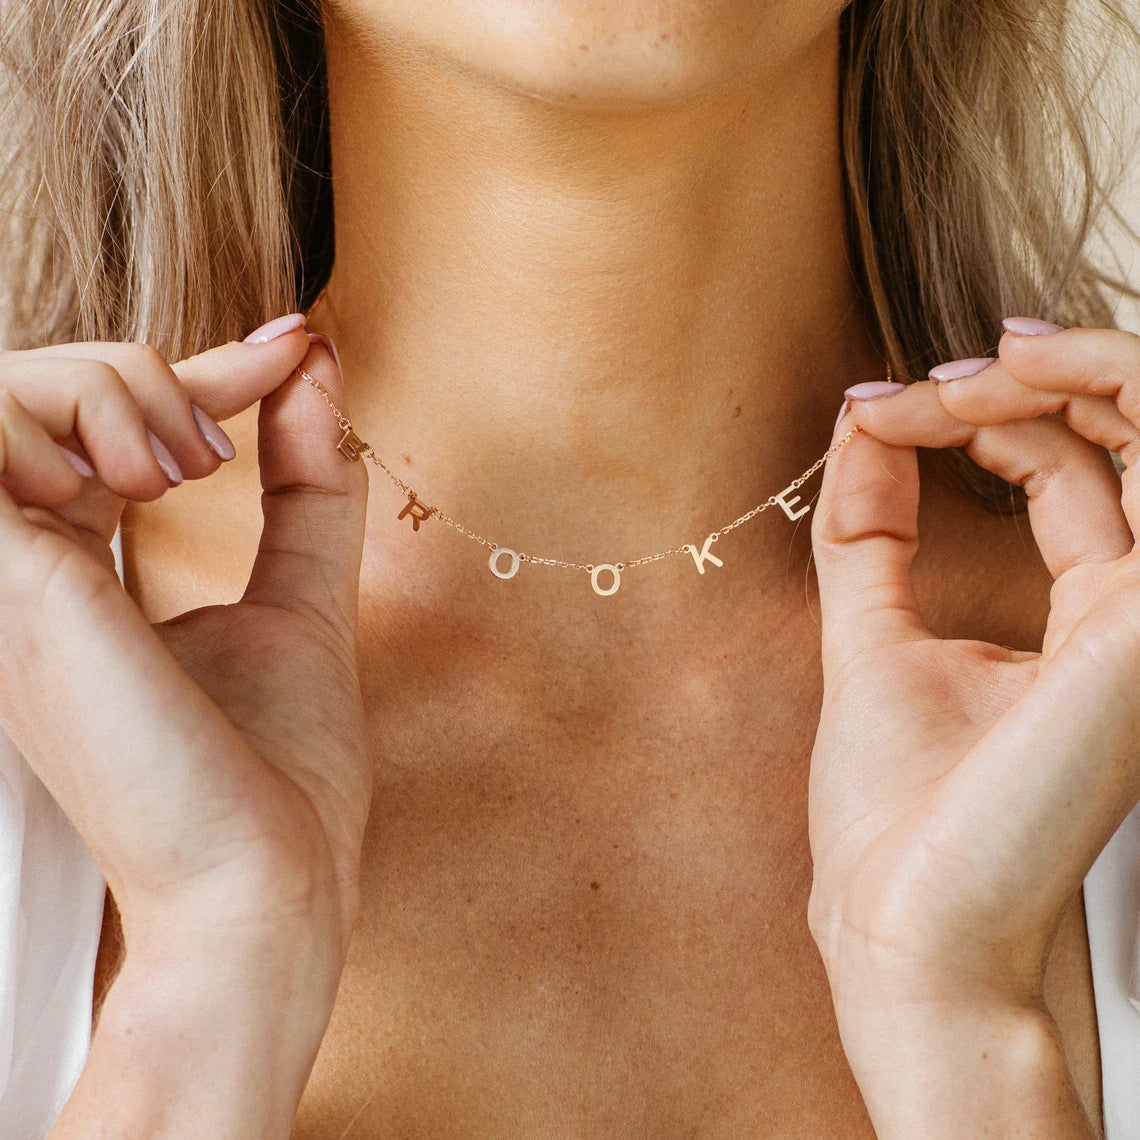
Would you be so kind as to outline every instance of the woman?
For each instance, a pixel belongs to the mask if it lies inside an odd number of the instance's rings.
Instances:
[[[10,292],[0,390],[5,445],[0,716],[20,760],[23,879],[7,890],[26,914],[5,974],[12,999],[5,1135],[396,1137],[1101,1136],[1136,1140],[1126,1071],[1140,1043],[1112,947],[1136,927],[1116,896],[1139,795],[1135,477],[1131,473],[1140,419],[1139,342],[1110,326],[1109,297],[1084,254],[1102,178],[1087,152],[1068,5],[816,0],[650,4],[330,0],[319,17],[301,4],[33,0],[8,12]],[[104,876],[114,899],[102,937],[94,1040],[83,1037]],[[1101,31],[1123,39],[1126,21],[1103,5]],[[109,546],[121,518],[122,591]],[[821,485],[795,481],[827,452]]]

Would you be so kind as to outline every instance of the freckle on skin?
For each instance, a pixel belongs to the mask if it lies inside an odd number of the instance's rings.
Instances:
[[[734,419],[740,416],[742,408],[739,404],[734,409],[732,415]]]
[[[591,889],[596,890],[600,889],[600,885],[598,881],[591,881],[590,885]]]
[[[589,45],[586,43],[579,43],[579,47],[581,51],[589,51]]]
[[[411,460],[410,455],[404,452],[401,456],[406,465],[411,465]]]

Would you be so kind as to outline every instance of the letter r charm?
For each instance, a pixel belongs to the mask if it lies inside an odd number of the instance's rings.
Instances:
[[[418,531],[421,522],[431,517],[432,509],[418,500],[414,492],[409,494],[409,501],[396,518],[401,519],[408,516],[412,519],[413,531]]]
[[[796,495],[789,500],[784,497],[790,492],[796,488],[790,485],[773,498],[777,501],[789,518],[794,521],[807,513],[810,509],[811,504],[806,504],[798,511],[793,511],[792,508],[796,503],[800,502],[800,496]]]

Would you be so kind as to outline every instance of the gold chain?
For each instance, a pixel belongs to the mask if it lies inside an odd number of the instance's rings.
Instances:
[[[722,567],[722,561],[711,553],[711,548],[723,535],[744,524],[771,507],[779,505],[793,522],[808,512],[810,504],[793,511],[800,497],[787,498],[814,474],[861,429],[858,425],[837,441],[811,466],[783,490],[707,536],[701,549],[690,543],[639,558],[611,563],[584,563],[532,555],[505,547],[473,531],[435,506],[429,506],[420,499],[416,491],[396,474],[355,431],[351,422],[339,409],[324,386],[303,368],[298,367],[297,371],[323,398],[333,413],[343,433],[337,449],[350,461],[367,458],[380,468],[409,500],[397,518],[410,517],[414,531],[418,531],[421,523],[433,517],[490,550],[489,567],[496,577],[507,579],[514,577],[522,562],[580,570],[590,574],[593,591],[603,597],[618,592],[621,572],[680,554],[691,554],[702,576],[707,562]],[[611,574],[608,586],[603,588],[598,580],[602,571]],[[505,572],[501,569],[503,556],[509,557],[509,569]],[[313,310],[324,296],[323,291],[308,311]],[[887,362],[887,380],[891,380],[891,365]]]

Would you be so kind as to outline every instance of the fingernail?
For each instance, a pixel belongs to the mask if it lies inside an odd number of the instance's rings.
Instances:
[[[1003,327],[1007,332],[1028,336],[1048,334],[1063,331],[1061,326],[1040,319],[1028,317],[1007,317],[1002,322]]]
[[[937,365],[928,372],[929,379],[940,383],[975,375],[982,371],[995,361],[994,357],[968,358]]]
[[[57,445],[67,460],[79,474],[85,478],[92,478],[95,474],[95,470],[88,462],[63,445]]]
[[[338,370],[343,374],[338,351],[333,341],[326,334],[310,332],[308,336],[310,343],[323,345],[329,352],[333,358]]]
[[[849,406],[849,401],[845,398],[842,404],[833,428],[833,436],[840,422],[847,411]]]
[[[266,343],[297,329],[303,326],[306,322],[306,315],[302,313],[293,313],[273,319],[251,333],[246,337],[244,342],[256,344]]]
[[[845,390],[844,394],[848,399],[870,400],[894,395],[904,390],[906,385],[902,383],[893,381],[871,381],[857,384]]]
[[[160,467],[172,485],[179,485],[183,480],[183,476],[176,461],[163,442],[147,428],[147,436],[151,447]]]
[[[199,430],[207,445],[224,461],[232,460],[236,454],[236,450],[230,438],[217,422],[210,417],[197,405],[191,404],[192,411]]]

